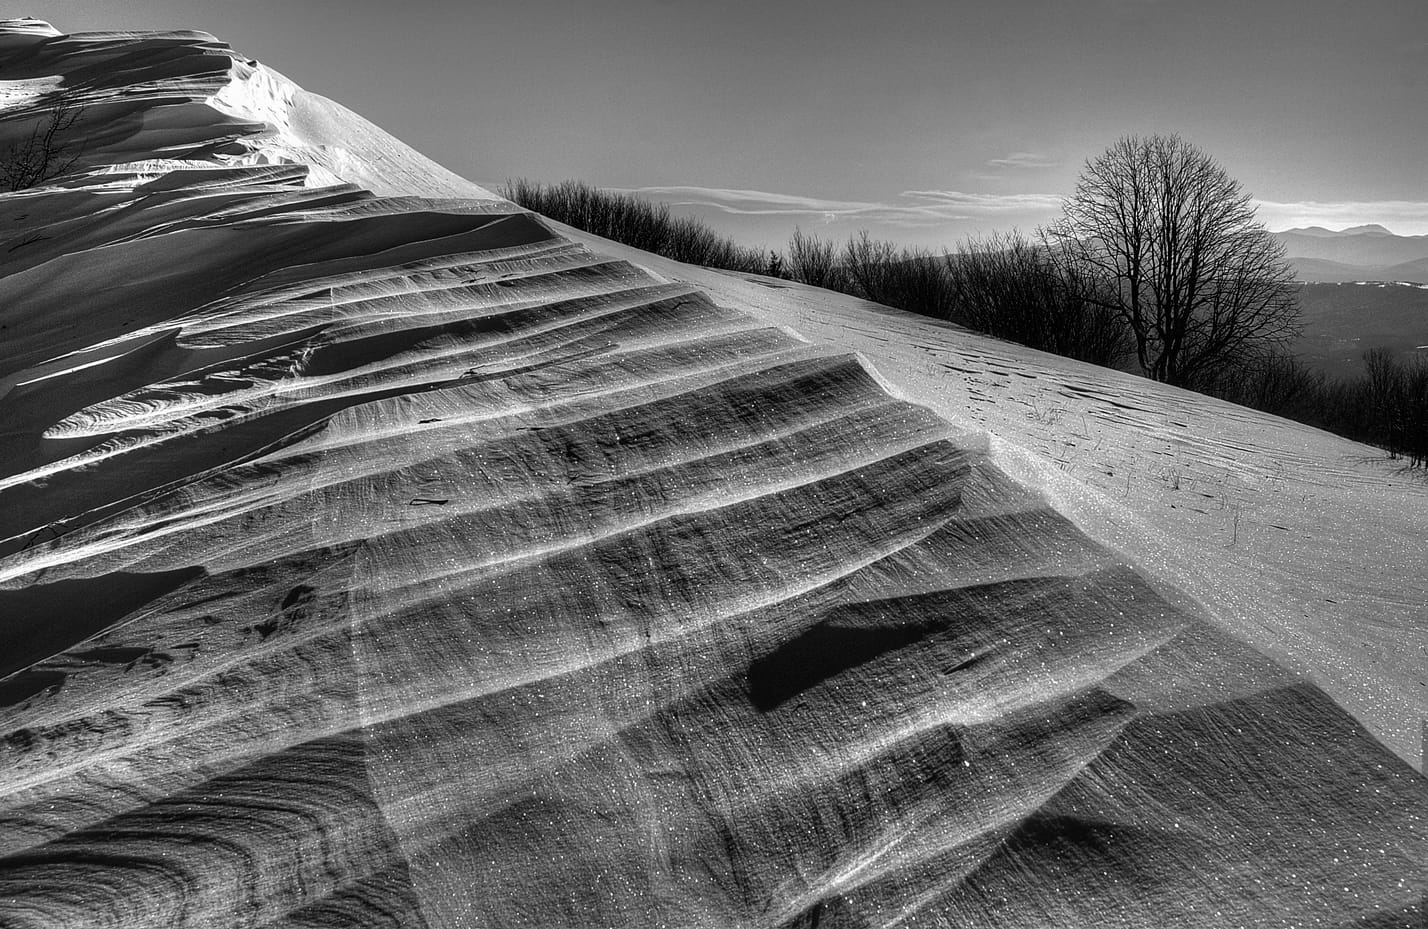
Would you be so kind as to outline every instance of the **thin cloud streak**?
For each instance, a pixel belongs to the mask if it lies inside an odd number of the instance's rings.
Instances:
[[[1004,157],[992,159],[987,162],[988,166],[997,167],[1027,169],[1045,169],[1058,166],[1060,162],[1036,153],[1019,151],[1010,153]]]
[[[930,228],[957,222],[971,222],[1004,228],[1045,223],[1059,215],[1063,196],[1055,194],[991,194],[949,190],[908,190],[884,201],[864,201],[811,197],[748,189],[680,185],[631,188],[605,188],[614,192],[636,194],[678,206],[703,207],[734,215],[802,218],[824,223],[842,220],[909,228]],[[1337,229],[1376,222],[1401,235],[1428,235],[1428,201],[1310,201],[1288,202],[1256,200],[1259,220],[1275,230],[1315,225]]]
[[[1051,218],[1060,207],[1061,197],[1049,194],[984,194],[945,190],[910,190],[901,192],[895,200],[883,202],[843,200],[807,197],[744,189],[709,188],[692,186],[669,186],[665,187],[607,188],[615,192],[632,193],[669,203],[674,206],[701,206],[739,215],[784,216],[806,216],[825,221],[848,218],[893,226],[922,227],[938,226],[952,221],[1031,218],[1032,223]]]

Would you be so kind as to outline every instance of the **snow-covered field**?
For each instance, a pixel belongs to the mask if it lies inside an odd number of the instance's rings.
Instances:
[[[1367,448],[1274,418],[796,284],[683,266],[546,223],[433,164],[366,122],[199,33],[62,36],[43,25],[0,24],[0,148],[30,132],[46,91],[69,88],[83,104],[84,154],[76,172],[0,202],[0,926],[910,926],[1409,926],[1424,913],[1428,783],[1420,772],[1428,687],[1428,487]]]

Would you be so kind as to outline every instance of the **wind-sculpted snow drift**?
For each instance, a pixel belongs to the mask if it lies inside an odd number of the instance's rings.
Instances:
[[[1403,926],[1422,916],[1425,780],[1323,692],[1205,620],[1195,603],[1153,583],[995,465],[985,439],[892,394],[862,362],[627,263],[596,254],[200,33],[60,35],[44,25],[8,23],[0,33],[1,144],[30,131],[56,87],[81,101],[87,142],[75,171],[0,202],[0,925],[7,927],[644,926],[698,927]]]

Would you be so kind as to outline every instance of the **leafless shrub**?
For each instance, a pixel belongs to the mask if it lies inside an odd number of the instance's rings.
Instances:
[[[951,319],[966,326],[1049,352],[1111,367],[1121,363],[1127,355],[1129,340],[1127,329],[1117,314],[1088,296],[1094,292],[1094,281],[1080,279],[1077,266],[1054,262],[1045,243],[1037,243],[1018,231],[965,241],[960,251],[944,255],[951,287]]]
[[[668,204],[657,204],[638,196],[602,190],[579,181],[569,181],[548,185],[523,179],[507,182],[501,191],[502,195],[525,208],[591,233],[679,261],[741,272],[764,273],[769,266],[762,249],[744,247],[717,233],[695,217],[674,217]]]
[[[1366,374],[1364,381],[1368,419],[1377,434],[1378,442],[1394,457],[1402,457],[1415,467],[1428,466],[1428,362],[1420,356],[1410,363],[1402,363],[1385,350],[1376,348],[1365,355]]]
[[[1382,348],[1366,352],[1364,373],[1359,378],[1332,381],[1319,372],[1309,370],[1296,358],[1280,353],[1266,353],[1250,363],[1220,370],[1215,380],[1204,387],[1207,394],[1311,425],[1384,449],[1392,459],[1402,458],[1412,467],[1428,467],[1428,360],[1420,356],[1405,362]]]
[[[812,286],[837,289],[839,270],[835,256],[837,247],[833,241],[825,241],[796,228],[790,241],[787,265],[793,279]]]
[[[0,153],[0,190],[17,191],[38,186],[69,171],[83,154],[83,144],[73,131],[80,120],[84,110],[71,93],[56,94],[29,132]]]
[[[874,302],[895,305],[891,299],[894,293],[893,279],[896,273],[897,247],[891,242],[874,239],[867,230],[863,230],[848,240],[842,251],[841,266],[846,282],[846,292]]]

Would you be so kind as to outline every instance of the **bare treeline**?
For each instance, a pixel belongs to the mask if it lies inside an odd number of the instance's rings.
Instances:
[[[796,230],[784,254],[740,246],[693,218],[672,218],[668,206],[570,181],[548,186],[522,180],[508,183],[502,193],[521,206],[587,231],[673,259],[737,272],[766,274],[836,291],[966,327],[1041,350],[1121,370],[1140,370],[1134,334],[1116,308],[1117,295],[1103,290],[1112,285],[1077,262],[1062,260],[1047,239],[1014,232],[965,241],[956,251],[939,254],[875,239],[864,230],[841,243]],[[1418,467],[1428,466],[1428,360],[1400,361],[1381,351],[1368,354],[1363,378],[1333,382],[1286,353],[1276,339],[1260,345],[1245,345],[1216,364],[1196,364],[1194,389],[1239,404],[1290,418],[1380,447]]]
[[[673,216],[668,204],[657,204],[635,195],[602,190],[576,180],[547,185],[519,178],[506,184],[499,193],[522,207],[591,233],[682,262],[739,271],[761,273],[769,270],[772,256],[763,250],[746,247],[718,234],[696,218]]]
[[[1043,350],[1107,366],[1123,365],[1130,356],[1131,339],[1113,312],[1087,298],[1093,283],[1051,259],[1044,245],[1016,232],[968,242],[958,252],[937,254],[925,249],[903,247],[861,231],[841,244],[796,229],[785,254],[739,245],[692,217],[674,217],[669,207],[629,194],[605,191],[574,180],[548,185],[523,179],[507,182],[501,193],[523,207],[597,235],[676,260],[738,272],[768,274],[842,292],[888,306],[955,323]]]
[[[967,241],[958,252],[945,256],[953,295],[951,311],[956,321],[968,327],[1057,354],[1105,366],[1121,366],[1130,354],[1131,338],[1115,312],[1091,297],[1101,289],[1096,280],[1080,273],[1076,266],[1056,262],[1046,248],[1017,231]]]
[[[1377,349],[1366,354],[1367,373],[1360,388],[1365,395],[1361,405],[1371,413],[1367,428],[1389,452],[1391,456],[1406,458],[1414,467],[1428,467],[1428,360],[1420,354],[1410,362],[1401,362],[1385,350]]]
[[[1132,358],[1132,339],[1114,310],[1092,299],[1098,284],[1075,267],[1053,259],[1045,244],[1016,231],[965,241],[957,251],[938,254],[919,248],[907,248],[873,238],[863,230],[840,245],[797,230],[793,234],[785,267],[789,278],[957,324],[1038,349],[1105,366],[1122,366]]]
[[[1245,365],[1223,368],[1212,382],[1202,386],[1202,393],[1301,422],[1386,450],[1391,459],[1402,459],[1412,467],[1428,468],[1428,359],[1421,354],[1397,358],[1385,349],[1374,349],[1364,354],[1364,373],[1355,378],[1331,379],[1322,372],[1310,370],[1296,358],[1284,353],[1269,353]]]

